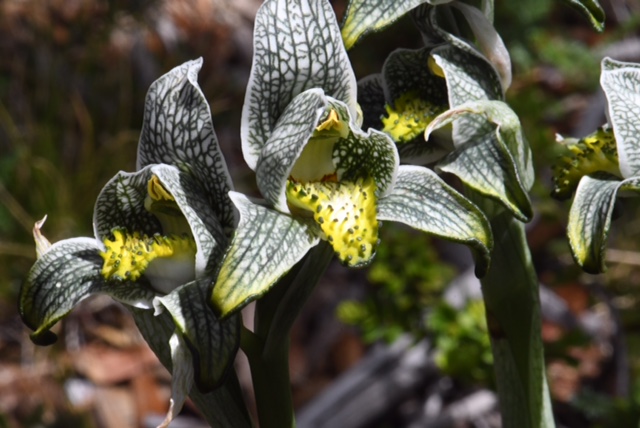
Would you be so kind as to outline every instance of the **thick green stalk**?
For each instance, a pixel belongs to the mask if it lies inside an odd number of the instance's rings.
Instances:
[[[554,423],[545,372],[543,346],[541,336],[541,318],[538,281],[532,262],[523,224],[506,211],[502,210],[490,219],[494,237],[494,248],[489,271],[481,280],[493,353],[498,393],[500,400],[503,428],[542,428],[555,427]],[[498,210],[494,202],[474,195],[475,202],[487,213],[493,213]]]
[[[296,427],[291,392],[289,372],[289,335],[294,322],[312,291],[329,264],[333,254],[332,248],[323,241],[307,254],[303,260],[266,295],[256,305],[255,333],[243,329],[241,346],[248,358],[251,370],[260,428],[281,428]]]

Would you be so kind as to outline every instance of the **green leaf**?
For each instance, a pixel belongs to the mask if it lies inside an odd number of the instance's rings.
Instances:
[[[252,428],[250,418],[242,401],[242,397],[235,393],[234,383],[238,383],[232,371],[225,382],[219,387],[213,391],[205,394],[200,392],[197,388],[192,388],[189,394],[210,425],[216,427],[227,427]],[[175,326],[168,310],[156,315],[151,311],[131,308],[134,319],[143,337],[162,363],[170,372],[175,373],[173,358],[172,351],[169,345],[172,337],[175,333]],[[177,375],[186,368],[179,368]],[[187,384],[188,379],[183,379],[183,384]],[[176,392],[171,392],[174,397]]]
[[[151,164],[168,164],[177,166],[184,171],[189,171],[201,187],[205,190],[203,197],[207,199],[223,226],[227,229],[233,228],[235,224],[234,210],[227,193],[232,189],[232,182],[214,130],[209,105],[197,82],[197,75],[202,65],[202,58],[187,62],[173,69],[161,77],[152,84],[146,96],[144,119],[138,149],[137,170]]]
[[[404,0],[400,1],[394,0],[351,0],[348,7],[342,27],[342,37],[347,49],[351,49],[360,38],[369,33],[376,32],[381,30],[394,22],[412,9],[424,3],[428,3],[432,5],[443,4],[451,2],[453,0]]]
[[[19,310],[24,323],[35,331],[31,334],[31,338],[36,344],[47,345],[55,342],[56,336],[48,330],[59,320],[67,315],[79,301],[93,294],[100,293],[107,294],[124,303],[148,309],[155,294],[142,284],[125,281],[113,283],[106,283],[101,275],[103,260],[99,253],[101,249],[97,241],[91,238],[75,238],[56,242],[39,258],[31,269],[20,291],[19,300]]]
[[[620,169],[624,177],[640,176],[640,64],[628,63],[616,61],[606,57],[602,62],[601,84],[608,100],[609,116],[616,140]]]
[[[442,114],[432,121],[425,133],[427,137],[432,131],[450,123],[462,116],[471,116],[475,122],[467,122],[470,128],[463,131],[470,134],[460,138],[464,142],[438,165],[438,169],[455,174],[466,184],[484,195],[498,200],[521,221],[529,221],[533,214],[528,192],[533,182],[534,177],[530,150],[523,137],[518,118],[506,104],[500,101],[481,101],[465,103]],[[459,139],[455,144],[461,144]]]
[[[255,22],[254,35],[254,57],[242,114],[241,134],[243,153],[248,166],[255,169],[261,150],[279,118],[293,98],[307,89],[320,88],[328,95],[346,103],[353,117],[357,117],[356,80],[343,44],[332,7],[327,0],[267,0],[258,11]]]
[[[605,20],[605,13],[603,9],[600,5],[597,0],[563,0],[567,3],[578,10],[589,19],[591,23],[596,30],[600,32],[604,30]]]
[[[218,386],[232,366],[239,346],[240,322],[240,316],[234,316],[221,322],[209,305],[210,287],[210,280],[199,280],[182,286],[165,296],[156,299],[156,306],[160,304],[170,312],[175,325],[190,353],[195,374],[195,382],[201,392],[210,392]]]
[[[482,276],[489,265],[492,242],[492,236],[489,223],[480,210],[472,203],[444,182],[437,174],[426,168],[415,166],[400,166],[396,184],[390,193],[379,201],[378,214],[378,219],[401,222],[412,227],[439,237],[470,246],[478,256],[477,275]]]
[[[577,263],[586,271],[590,273],[600,273],[606,270],[605,260],[606,242],[608,236],[611,220],[616,198],[620,190],[627,190],[636,192],[640,191],[640,177],[635,177],[621,181],[617,177],[606,174],[595,175],[583,177],[579,184],[570,210],[568,223],[567,232],[572,253]]]
[[[253,202],[240,193],[232,192],[231,197],[240,213],[240,221],[232,242],[221,267],[211,297],[213,304],[220,312],[223,319],[265,293],[306,254],[309,249],[318,244],[319,238],[311,231],[309,226],[294,218]]]
[[[283,212],[288,212],[285,190],[286,184],[295,162],[313,134],[321,117],[325,112],[328,102],[321,89],[310,89],[298,95],[287,106],[265,144],[256,165],[256,175],[257,183],[262,195],[277,209]]]

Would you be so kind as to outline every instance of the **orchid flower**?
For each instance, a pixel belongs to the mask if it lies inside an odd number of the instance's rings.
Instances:
[[[609,123],[588,136],[578,140],[559,137],[559,141],[566,145],[568,154],[560,158],[555,168],[553,196],[559,199],[567,199],[575,190],[575,195],[570,209],[567,232],[572,253],[577,263],[586,271],[592,273],[600,273],[606,269],[605,262],[606,241],[608,236],[615,204],[617,198],[637,193],[640,189],[640,147],[638,143],[640,110],[640,64],[621,62],[606,58],[602,62],[601,84],[608,101],[608,112]]]
[[[380,220],[398,221],[435,235],[469,245],[478,253],[479,273],[486,268],[491,236],[485,219],[475,206],[446,184],[433,172],[422,167],[400,166],[395,144],[387,134],[373,129],[363,132],[361,114],[357,99],[357,84],[345,50],[332,8],[327,0],[267,0],[257,13],[254,36],[254,58],[243,110],[241,134],[245,161],[256,173],[258,187],[265,200],[255,200],[231,191],[231,198],[240,213],[240,221],[213,290],[212,301],[224,318],[263,294],[312,248],[322,241],[328,242],[341,262],[349,266],[361,266],[371,262],[378,242]]]
[[[25,323],[34,330],[30,337],[38,344],[50,344],[57,338],[49,329],[69,313],[76,304],[92,294],[107,294],[130,308],[142,333],[161,360],[173,373],[172,400],[164,426],[178,413],[187,395],[191,392],[200,398],[223,382],[239,345],[239,317],[234,317],[221,322],[206,303],[212,278],[228,243],[229,235],[235,224],[235,213],[228,197],[231,181],[216,138],[208,105],[197,83],[197,74],[203,62],[199,59],[176,67],[152,84],[146,97],[143,127],[138,148],[137,172],[120,172],[105,185],[97,199],[94,212],[94,238],[70,238],[51,244],[41,233],[42,221],[35,225],[34,234],[38,256],[20,293],[20,313]],[[211,394],[221,397],[228,393],[221,387]],[[223,415],[217,419],[225,423]]]
[[[510,64],[509,55],[491,23],[493,7],[492,1],[483,2],[483,7],[478,9],[457,1],[426,2],[410,12],[427,46],[417,50],[399,49],[391,53],[385,62],[381,73],[365,77],[359,83],[359,98],[364,114],[364,123],[390,135],[396,143],[403,162],[421,165],[434,165],[436,170],[453,174],[475,191],[498,201],[520,221],[531,220],[532,209],[528,194],[534,179],[531,154],[522,134],[518,118],[502,100],[510,81]],[[441,9],[459,10],[472,31],[475,41],[465,39],[447,29]],[[361,15],[366,8],[385,1],[354,1],[353,17],[347,19],[354,27],[343,26],[343,35],[363,25],[373,25],[372,16]],[[395,19],[395,11],[393,16],[381,19]],[[361,29],[358,34],[367,33]]]

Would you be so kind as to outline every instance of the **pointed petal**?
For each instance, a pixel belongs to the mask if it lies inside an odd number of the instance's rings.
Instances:
[[[523,138],[518,118],[507,105],[499,101],[480,101],[463,104],[444,113],[432,121],[426,131],[427,135],[431,132],[456,120],[471,118],[467,122],[472,128],[465,131],[464,143],[458,146],[454,152],[437,165],[441,170],[455,174],[466,184],[483,194],[498,200],[518,218],[523,221],[529,221],[532,215],[532,209],[528,194],[534,178],[530,149]]]
[[[356,80],[343,44],[333,10],[327,0],[267,0],[259,10],[255,20],[254,39],[254,57],[243,109],[241,131],[242,147],[245,160],[254,171],[261,151],[280,116],[293,98],[307,89],[320,88],[328,95],[347,103],[353,118],[357,116]]]
[[[266,293],[277,280],[287,272],[306,254],[309,249],[318,244],[319,240],[306,224],[287,215],[252,202],[244,195],[232,191],[231,198],[240,212],[240,221],[232,242],[222,265],[212,293],[212,302],[224,318]]]
[[[569,4],[579,11],[590,20],[591,23],[596,30],[601,32],[604,30],[605,22],[605,14],[604,10],[597,0],[566,0]]]
[[[451,4],[461,11],[465,17],[475,37],[480,50],[495,68],[501,80],[503,92],[507,90],[511,83],[512,79],[511,63],[510,56],[504,43],[491,22],[480,10],[475,7],[456,1]]]
[[[163,163],[178,166],[181,170],[190,172],[198,183],[205,191],[204,195],[225,228],[232,228],[235,224],[233,207],[228,198],[228,191],[232,189],[232,182],[214,130],[209,105],[197,82],[197,75],[202,65],[202,58],[187,62],[173,69],[154,82],[147,93],[142,131],[138,148],[137,168],[141,169],[147,165]]]
[[[606,271],[605,260],[606,242],[609,232],[615,201],[619,191],[624,190],[636,192],[640,192],[640,178],[636,177],[621,181],[616,177],[606,174],[587,176],[582,178],[576,192],[569,215],[567,232],[572,253],[577,263],[586,271],[590,273],[600,273]]]
[[[143,307],[149,307],[154,294],[145,287],[124,281],[118,283],[106,284],[101,275],[103,261],[98,243],[94,238],[74,238],[55,243],[37,260],[20,290],[19,303],[20,314],[26,325],[35,330],[30,336],[35,343],[44,345],[53,343],[57,337],[48,330],[59,320],[68,314],[78,302],[92,294],[105,293],[127,304]]]
[[[196,388],[191,388],[189,395],[194,401],[210,425],[216,427],[228,427],[251,428],[252,426],[244,404],[240,402],[241,398],[236,398],[231,385],[236,380],[229,376],[227,381],[215,390],[206,394],[202,393]],[[175,332],[175,326],[168,311],[164,311],[158,315],[154,315],[153,311],[131,308],[134,319],[142,335],[162,363],[169,371],[174,372],[172,350],[168,345]],[[187,366],[183,366],[177,370],[185,370]],[[183,361],[192,362],[189,358]],[[179,397],[175,397],[175,401],[178,401]],[[174,404],[174,414],[176,413]]]
[[[258,186],[264,198],[277,209],[288,214],[288,211],[284,190],[292,169],[296,161],[316,128],[321,116],[325,113],[327,101],[322,91],[318,89],[310,89],[297,96],[286,108],[262,149],[261,153],[256,166],[256,177]]]
[[[182,340],[181,346],[185,347],[189,350],[190,362],[195,372],[196,384],[201,392],[209,392],[218,386],[232,365],[239,346],[240,322],[240,316],[234,316],[221,322],[209,306],[210,286],[210,280],[200,280],[185,285],[165,296],[156,299],[156,305],[161,305],[168,310],[171,315]]]
[[[360,38],[369,33],[379,31],[386,27],[401,17],[412,9],[424,3],[428,3],[434,5],[448,3],[453,0],[407,0],[403,1],[391,0],[351,0],[343,23],[342,34],[347,49],[351,49]]]
[[[47,214],[43,218],[35,223],[32,231],[34,239],[36,246],[36,254],[37,258],[39,258],[48,251],[52,244],[48,241],[46,237],[40,231],[45,222],[47,218]]]
[[[477,255],[478,266],[476,271],[479,276],[483,275],[489,265],[492,236],[489,223],[481,211],[472,203],[448,185],[434,172],[426,168],[415,166],[401,166],[399,172],[396,184],[390,193],[379,201],[378,214],[378,219],[400,222],[422,231],[432,234],[438,237],[467,245],[473,249]]]
[[[620,169],[624,177],[640,176],[640,64],[626,63],[613,60],[605,57],[602,62],[601,84],[605,92],[608,102],[608,114],[617,142]]]

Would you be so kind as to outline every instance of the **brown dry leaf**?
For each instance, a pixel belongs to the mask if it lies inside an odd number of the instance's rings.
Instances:
[[[98,344],[93,344],[82,348],[78,351],[70,354],[73,365],[78,373],[80,373],[98,385],[113,384],[133,379],[138,376],[143,372],[159,364],[157,358],[147,346],[140,346],[123,350],[113,348]]]

